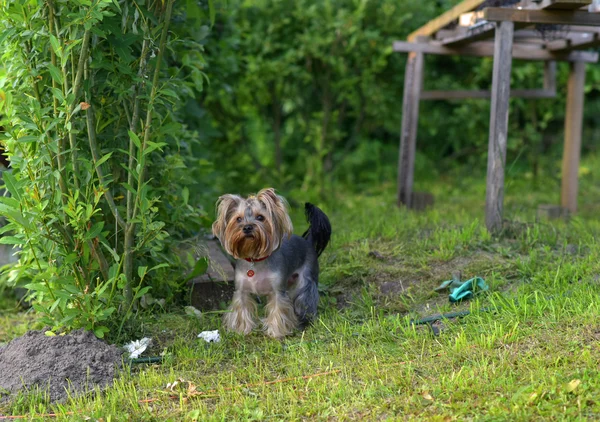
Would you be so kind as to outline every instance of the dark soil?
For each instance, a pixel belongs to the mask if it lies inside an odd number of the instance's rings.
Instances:
[[[64,400],[69,394],[73,395],[91,391],[97,386],[103,389],[112,384],[116,371],[122,364],[122,351],[115,346],[109,345],[98,339],[90,332],[79,330],[64,336],[47,336],[41,331],[31,331],[0,348],[0,401],[5,401],[17,393],[37,390],[48,391],[50,403]]]

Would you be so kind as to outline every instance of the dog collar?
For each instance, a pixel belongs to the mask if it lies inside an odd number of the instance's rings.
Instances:
[[[247,262],[251,262],[250,268],[247,272],[247,276],[249,277],[253,277],[255,274],[254,270],[253,270],[255,262],[258,262],[266,260],[270,255],[263,258],[257,259],[248,258],[244,258]]]
[[[263,258],[258,259],[248,258],[243,258],[248,262],[259,262],[265,260],[270,257],[270,256],[270,255]]]

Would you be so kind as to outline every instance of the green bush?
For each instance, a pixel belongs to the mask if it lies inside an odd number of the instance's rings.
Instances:
[[[217,14],[217,22],[206,46],[207,73],[212,83],[197,100],[189,103],[191,124],[200,131],[203,148],[196,153],[208,163],[215,163],[211,194],[242,188],[248,192],[270,183],[284,190],[302,189],[305,196],[316,190],[330,190],[332,183],[340,182],[349,187],[359,189],[369,184],[395,180],[401,113],[405,54],[392,53],[392,41],[405,39],[410,32],[454,5],[458,1],[332,0],[267,0],[253,1],[231,0]],[[485,172],[489,126],[489,100],[470,100],[460,102],[428,101],[421,104],[418,144],[420,167],[426,175],[467,163],[470,171]],[[566,89],[567,65],[559,66],[558,98],[546,100],[515,100],[511,102],[508,160],[520,166],[556,174],[554,159],[560,156]],[[491,89],[492,59],[426,56],[425,89]],[[514,61],[513,86],[520,88],[541,88],[543,81],[543,64]],[[597,132],[596,114],[600,71],[589,65],[586,110],[586,138]],[[592,143],[584,143],[584,148],[594,147]],[[540,163],[539,156],[551,158]]]
[[[177,243],[197,230],[204,213],[190,198],[186,169],[196,137],[181,121],[178,108],[185,96],[196,95],[200,87],[182,73],[199,72],[201,46],[196,42],[171,36],[168,29],[173,17],[180,19],[185,11],[173,10],[174,0],[155,2],[113,0],[29,1],[3,2],[0,17],[3,74],[0,80],[4,132],[3,142],[11,162],[12,171],[4,173],[4,180],[11,197],[0,198],[0,214],[7,219],[0,242],[20,247],[18,263],[9,270],[7,279],[12,283],[27,282],[34,308],[42,314],[44,322],[56,328],[70,329],[84,327],[100,337],[122,325],[133,312],[136,304],[154,286],[153,294],[172,295],[182,280],[183,262],[173,250]]]

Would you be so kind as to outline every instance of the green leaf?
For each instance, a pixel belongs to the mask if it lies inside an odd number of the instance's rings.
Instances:
[[[2,175],[7,189],[14,199],[20,202],[22,201],[22,192],[20,187],[16,179],[11,172],[4,172]]]
[[[61,103],[64,103],[65,100],[64,97],[62,90],[61,90],[57,88],[50,88],[52,92],[54,97]]]
[[[52,48],[56,55],[60,58],[62,58],[62,49],[58,40],[54,35],[50,35],[50,41]]]
[[[148,271],[151,272],[155,270],[160,268],[169,267],[169,264],[165,263],[161,263],[153,267]]]
[[[56,66],[52,64],[48,64],[48,68],[51,76],[54,81],[61,85],[63,84],[62,76],[61,72]]]
[[[101,339],[105,337],[103,336],[110,331],[107,327],[103,326],[95,327],[93,331],[96,336],[97,337]]]
[[[209,14],[211,23],[211,27],[214,26],[216,16],[216,12],[214,2],[214,0],[208,0],[209,10]]]
[[[141,149],[141,142],[137,134],[136,134],[130,130],[128,131],[130,139],[135,145],[138,149]]]
[[[173,90],[169,89],[164,89],[160,91],[160,93],[170,97],[179,98],[179,97]]]
[[[139,266],[138,269],[138,274],[139,278],[143,280],[143,279],[147,273],[148,266]]]
[[[111,152],[105,155],[101,158],[98,161],[95,165],[96,168],[98,168],[98,167],[109,159],[110,159],[113,153],[112,150]]]
[[[105,241],[100,241],[100,242],[113,257],[115,261],[116,262],[120,262],[120,257],[115,250],[108,245]]]
[[[20,208],[20,202],[15,199],[11,197],[6,197],[0,196],[0,204],[1,204],[9,208],[14,208],[12,209],[19,210]]]
[[[22,245],[26,243],[26,241],[27,240],[12,236],[4,236],[0,238],[0,244]]]
[[[153,151],[157,149],[159,149],[164,146],[168,144],[167,143],[161,142],[158,143],[149,141],[148,144],[147,148],[144,150],[143,154],[146,155]]]
[[[135,195],[137,191],[132,186],[127,183],[123,182],[125,183],[121,183],[121,184],[126,190],[134,195]]]
[[[39,136],[32,135],[28,135],[17,139],[17,142],[24,143],[31,143],[36,142],[39,140]]]
[[[150,286],[147,286],[142,288],[135,294],[134,299],[134,300],[138,299],[145,295],[151,288]]]
[[[184,283],[198,276],[203,274],[207,272],[208,266],[208,258],[204,257],[198,260],[195,265],[193,271],[184,279]]]
[[[188,205],[189,199],[189,190],[187,186],[184,186],[182,190],[182,198],[184,202],[185,205]]]
[[[104,222],[101,221],[94,224],[89,231],[85,235],[85,240],[90,240],[94,239],[101,233],[104,226]]]

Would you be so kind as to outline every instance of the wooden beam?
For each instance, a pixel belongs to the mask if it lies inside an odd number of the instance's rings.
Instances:
[[[451,100],[474,99],[491,99],[491,91],[487,90],[430,90],[421,92],[421,100]],[[518,89],[516,90],[511,90],[511,98],[534,99],[539,99],[556,98],[556,91],[548,89]]]
[[[441,44],[445,46],[455,46],[467,43],[478,41],[485,39],[492,38],[495,30],[495,23],[491,22],[472,28],[468,30],[464,33],[449,37],[440,40]]]
[[[557,63],[553,61],[549,61],[544,63],[545,66],[544,71],[544,80],[543,85],[545,90],[553,93],[552,97],[556,97],[556,86],[557,68]]]
[[[565,120],[565,135],[562,168],[561,197],[561,205],[572,213],[577,212],[578,180],[578,176],[580,157],[582,130],[584,99],[585,77],[585,63],[572,63],[568,82],[567,105]]]
[[[557,10],[533,10],[509,8],[487,8],[483,10],[483,18],[489,21],[509,21],[517,23],[542,24],[579,25],[600,26],[600,15],[581,11]]]
[[[540,9],[549,10],[572,10],[579,9],[588,5],[592,3],[592,0],[540,0],[536,1],[532,0],[522,0],[518,5],[524,8],[542,10]]]
[[[547,49],[556,52],[562,52],[572,50],[593,48],[600,45],[600,34],[596,32],[592,33],[582,32],[584,33],[577,33],[569,34],[568,38],[555,40],[551,41],[546,44]]]
[[[426,24],[409,35],[407,40],[414,41],[419,36],[430,36],[450,23],[459,18],[462,13],[470,12],[485,2],[485,0],[465,0],[454,7]]]
[[[504,175],[504,170],[506,158],[511,72],[512,66],[512,53],[514,29],[514,23],[509,21],[497,23],[495,42],[493,72],[488,158],[486,196],[486,227],[490,232],[495,233],[501,231],[503,224]]]
[[[494,55],[494,44],[486,42],[478,42],[463,46],[452,48],[430,42],[426,43],[421,42],[417,43],[398,41],[393,42],[393,51],[400,52],[419,52],[427,54],[444,55],[459,55],[481,57],[489,57]],[[541,48],[531,47],[525,47],[515,43],[511,57],[518,59],[536,61],[579,61],[593,63],[598,61],[598,53],[594,52],[579,51],[567,52],[550,52]]]
[[[420,97],[422,89],[423,83],[424,53],[410,53],[407,61],[404,84],[402,124],[400,140],[398,171],[398,179],[397,194],[398,206],[403,204],[407,207],[411,209],[413,194],[414,165],[418,124]]]

